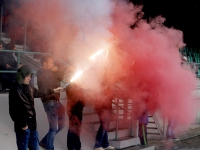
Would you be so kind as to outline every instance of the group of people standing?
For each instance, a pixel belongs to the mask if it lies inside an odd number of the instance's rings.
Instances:
[[[15,56],[15,51],[16,49],[15,44],[11,42],[12,43],[7,43],[5,47],[5,50],[13,50],[13,52],[0,52],[0,59],[1,57],[0,66],[0,70],[13,71],[17,71],[18,67],[20,67],[23,65],[21,63],[20,66],[18,66],[18,59],[16,55]],[[2,88],[1,92],[9,92],[12,82],[16,79],[16,74],[14,73],[1,73],[0,76],[0,80],[2,84]],[[1,50],[3,48],[2,44],[1,46]]]
[[[42,67],[37,73],[38,90],[32,85],[30,83],[32,74],[33,74],[30,67],[25,65],[21,67],[17,70],[17,80],[13,84],[10,90],[9,95],[9,111],[11,118],[14,122],[18,150],[39,150],[39,146],[47,150],[54,150],[54,139],[56,134],[64,128],[65,124],[65,111],[64,107],[59,100],[60,96],[60,92],[64,89],[60,87],[60,83],[63,79],[64,73],[65,68],[59,67],[55,67],[53,59],[49,56],[44,56],[41,60],[41,65]],[[68,150],[81,150],[81,144],[80,137],[82,120],[83,110],[85,103],[83,94],[84,90],[74,83],[66,88],[67,100],[67,113],[69,117],[69,127],[67,137],[67,146]],[[100,126],[96,136],[96,141],[94,147],[95,150],[111,150],[116,149],[108,144],[108,132],[111,113],[111,109],[112,103],[111,104],[112,97],[107,96],[109,90],[105,88],[104,96],[105,94],[105,100],[101,101],[95,108],[100,120]],[[41,97],[45,112],[46,112],[49,124],[49,128],[48,133],[44,136],[39,143],[37,128],[36,118],[36,114],[34,106],[34,98],[38,98],[36,97]]]

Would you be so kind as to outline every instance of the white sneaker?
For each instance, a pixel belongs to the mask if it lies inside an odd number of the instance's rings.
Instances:
[[[94,150],[104,150],[104,148],[100,147],[98,148],[94,148]]]
[[[115,148],[111,146],[109,146],[104,149],[106,150],[115,150]]]

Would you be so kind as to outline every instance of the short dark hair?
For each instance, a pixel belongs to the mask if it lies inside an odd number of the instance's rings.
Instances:
[[[52,57],[48,55],[46,55],[42,57],[41,61],[41,65],[45,64],[43,63],[46,62],[50,59],[52,59]]]
[[[12,43],[7,43],[5,49],[8,50],[14,50],[15,46],[15,44],[11,42]]]
[[[17,70],[17,80],[20,85],[21,83],[22,85],[23,81],[27,75],[32,75],[33,74],[32,70],[29,66],[25,65],[22,66],[22,67]]]

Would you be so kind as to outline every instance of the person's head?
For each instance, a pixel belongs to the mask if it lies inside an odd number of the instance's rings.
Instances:
[[[49,56],[46,56],[42,57],[41,61],[41,65],[43,69],[50,70],[54,67],[54,63],[53,59]]]
[[[17,70],[17,82],[20,84],[24,84],[28,85],[30,83],[32,74],[33,74],[31,68],[29,66],[25,65],[23,66]]]
[[[8,50],[16,50],[15,44],[11,42],[11,43],[6,44],[6,45],[5,49]]]
[[[3,48],[2,44],[0,44],[0,50],[4,49]]]

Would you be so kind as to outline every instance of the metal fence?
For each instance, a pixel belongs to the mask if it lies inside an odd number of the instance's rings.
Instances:
[[[41,55],[51,55],[48,53],[34,52],[21,51],[13,50],[0,50],[0,53],[4,53],[2,52],[7,53],[17,53],[17,65],[19,69],[21,61],[20,59],[20,55],[31,54],[35,55],[33,54]],[[16,73],[16,71],[1,70],[0,69],[0,73]]]

